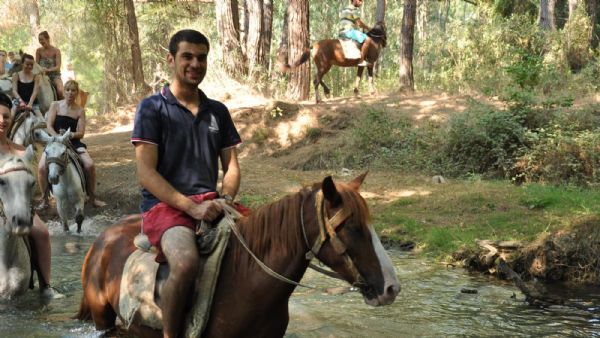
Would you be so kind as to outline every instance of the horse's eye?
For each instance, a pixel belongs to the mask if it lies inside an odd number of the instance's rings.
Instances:
[[[6,185],[5,184],[5,180],[0,178],[0,186]]]

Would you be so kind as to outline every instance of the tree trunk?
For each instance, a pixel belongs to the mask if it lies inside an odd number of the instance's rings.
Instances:
[[[132,67],[132,72],[134,88],[133,89],[136,95],[143,96],[149,92],[151,88],[144,80],[143,66],[142,59],[137,22],[133,0],[124,0],[129,37],[129,41],[131,53]]]
[[[544,30],[556,30],[555,10],[556,0],[541,0],[540,5],[540,9],[538,21],[540,27]]]
[[[429,11],[429,0],[418,0],[418,19],[416,23],[417,27],[418,37],[421,42],[427,39],[427,27]]]
[[[289,0],[288,15],[288,33],[289,59],[293,62],[299,59],[303,52],[309,49],[309,19],[308,0]],[[304,100],[308,98],[309,94],[310,66],[310,62],[306,62],[291,72],[286,94],[287,97],[293,100]]]
[[[412,62],[413,58],[414,34],[414,30],[416,15],[416,0],[404,0],[404,7],[401,32],[400,71],[400,90],[412,92],[414,91],[414,82]]]
[[[375,23],[384,22],[385,22],[386,1],[387,0],[377,0],[377,4],[375,14]]]
[[[261,50],[263,61],[262,65],[265,70],[269,69],[269,65],[271,48],[272,33],[273,19],[273,0],[264,0],[263,9],[263,32],[261,36]]]
[[[571,19],[574,13],[578,6],[578,0],[568,0],[569,17],[568,15],[569,20]]]
[[[246,54],[248,59],[249,73],[252,78],[256,80],[261,66],[263,62],[263,55],[261,52],[261,40],[263,20],[262,19],[263,9],[262,0],[246,0],[248,11],[248,28],[246,46]]]
[[[243,2],[243,24],[241,38],[242,50],[243,54],[247,57],[247,49],[246,51],[249,28],[249,16],[248,5],[248,1],[252,1],[250,0],[242,0]]]
[[[592,23],[592,27],[590,39],[590,44],[592,49],[596,49],[598,47],[599,41],[597,23],[597,8],[598,4],[597,0],[588,0],[587,3],[587,11],[590,18],[590,22]]]
[[[246,62],[240,41],[240,24],[238,10],[238,0],[215,0],[215,7],[217,27],[222,46],[222,59],[224,69],[227,74],[233,78],[237,78],[247,73]]]
[[[40,16],[39,9],[38,0],[29,0],[26,4],[26,8],[29,19],[30,32],[32,39],[32,46],[36,46],[39,44],[38,39],[38,35],[40,32]]]

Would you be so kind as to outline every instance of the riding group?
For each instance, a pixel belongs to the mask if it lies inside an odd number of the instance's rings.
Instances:
[[[237,150],[241,138],[225,105],[209,98],[198,88],[208,69],[209,40],[199,31],[182,29],[170,38],[166,60],[172,73],[171,83],[140,102],[136,112],[131,140],[135,150],[138,180],[142,187],[140,214],[125,217],[99,235],[87,253],[82,268],[83,293],[77,319],[94,321],[98,330],[115,328],[117,317],[130,332],[143,337],[197,337],[284,336],[289,319],[288,300],[302,277],[314,258],[333,270],[328,272],[356,287],[370,306],[391,305],[401,289],[393,266],[370,222],[368,205],[358,192],[366,173],[347,183],[335,182],[330,176],[293,194],[251,211],[235,201],[241,178]],[[35,180],[29,165],[34,151],[8,139],[8,131],[21,106],[33,107],[36,101],[16,90],[15,106],[4,96],[0,96],[0,148],[5,156],[0,158],[0,196],[4,209],[0,252],[19,251],[18,258],[0,253],[0,298],[10,298],[23,292],[32,282],[29,266],[28,250],[37,269],[40,288],[45,296],[58,294],[49,285],[50,250],[46,226],[32,210],[32,192]],[[47,130],[33,128],[34,138],[48,144],[40,162],[47,162],[44,170],[38,170],[38,180],[58,162],[67,162],[66,158],[50,160],[49,144],[59,142],[87,155],[81,142],[85,129],[84,110],[73,102],[78,89],[76,81],[64,85],[64,99],[53,103],[46,114]],[[30,72],[33,62],[18,75],[17,82],[33,82],[35,91],[36,76]],[[99,204],[93,193],[93,187],[88,187],[89,202]],[[17,271],[22,275],[5,278],[7,271]],[[43,48],[51,48],[47,39],[40,35]],[[69,118],[70,123],[56,122],[59,116]],[[17,238],[28,235],[32,246]],[[219,185],[219,162],[223,171]],[[50,57],[41,50],[40,57]],[[54,184],[51,193],[57,198]],[[47,267],[46,275],[38,270]],[[38,231],[43,240],[34,237]]]

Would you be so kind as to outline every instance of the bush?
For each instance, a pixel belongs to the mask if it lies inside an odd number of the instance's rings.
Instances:
[[[523,119],[512,112],[483,107],[479,108],[475,107],[462,114],[454,116],[449,122],[448,132],[446,136],[447,141],[444,152],[453,166],[447,170],[449,174],[462,175],[469,173],[489,173],[503,175],[509,172],[513,165],[514,158],[525,144],[526,129],[522,125]]]

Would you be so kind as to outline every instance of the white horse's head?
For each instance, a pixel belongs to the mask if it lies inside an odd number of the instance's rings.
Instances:
[[[34,154],[33,146],[29,146],[24,156],[22,157],[11,155],[0,157],[0,198],[4,211],[5,219],[3,225],[6,232],[11,232],[16,235],[28,235],[33,224],[32,202],[35,183],[35,178],[30,164]]]
[[[14,133],[12,138],[15,143],[26,146],[36,141],[33,131],[41,125],[45,126],[43,118],[42,118],[37,115],[32,111],[25,111],[21,113],[26,115],[25,119]]]
[[[48,169],[48,182],[53,185],[58,183],[60,176],[64,173],[68,163],[67,142],[70,140],[71,134],[70,128],[62,135],[51,136],[42,130],[35,130],[35,138],[47,144],[44,151],[46,158],[46,165]]]

